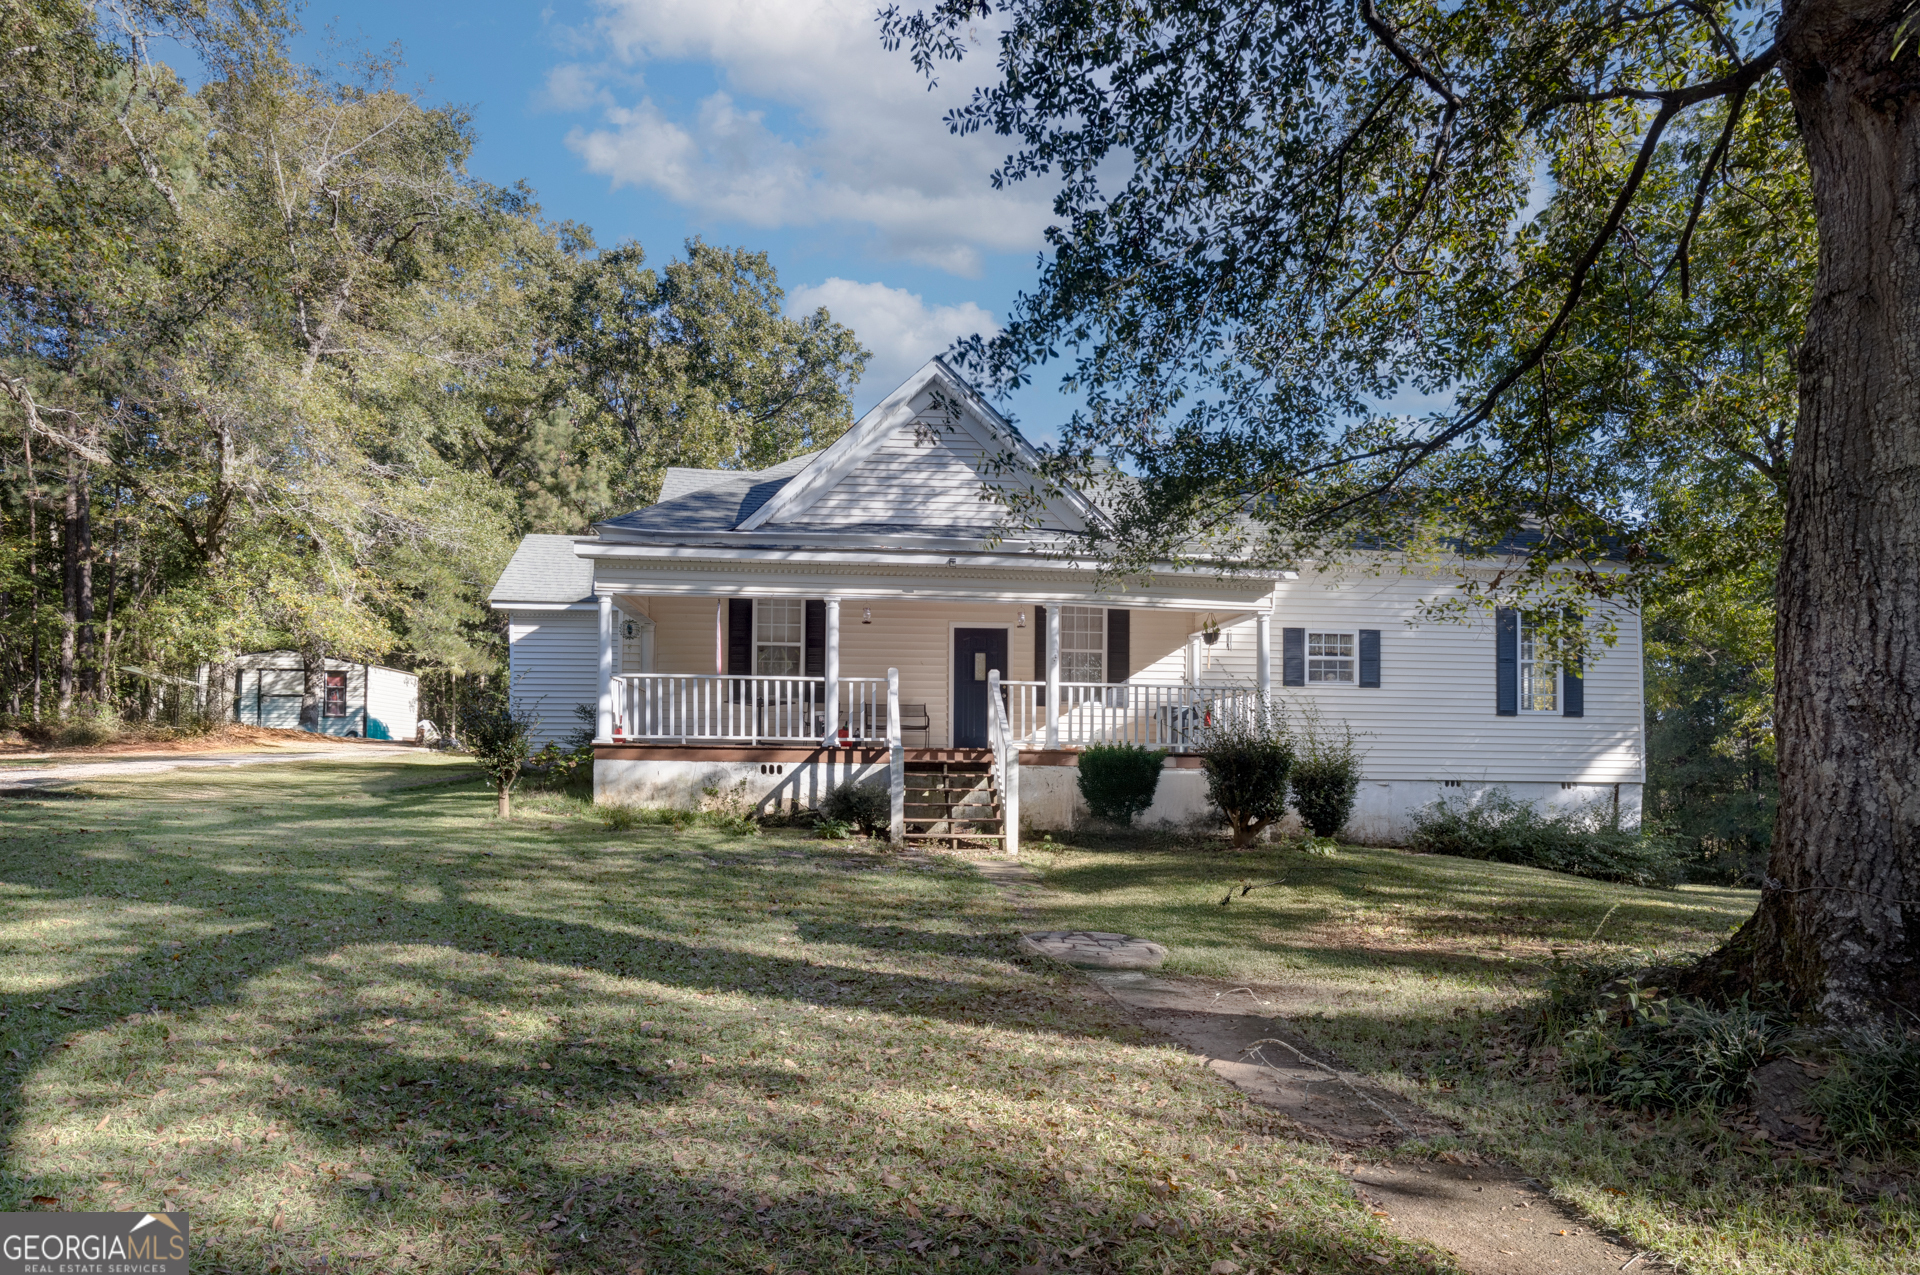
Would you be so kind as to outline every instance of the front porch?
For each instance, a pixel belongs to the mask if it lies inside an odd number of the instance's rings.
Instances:
[[[764,811],[817,806],[832,788],[847,781],[883,783],[892,794],[894,840],[953,835],[998,841],[1014,852],[1023,820],[1050,828],[1069,824],[1077,794],[1076,754],[1090,745],[1123,743],[1165,751],[1179,759],[1162,820],[1181,822],[1205,809],[1194,766],[1211,722],[1251,711],[1271,682],[1268,614],[1257,611],[1251,677],[1227,682],[1228,668],[1211,660],[1206,637],[1219,623],[1204,612],[1096,607],[1050,598],[1005,608],[952,599],[724,597],[710,603],[713,671],[657,671],[660,663],[684,663],[701,613],[698,600],[600,594],[601,675],[596,748],[596,799],[688,807],[722,793],[738,793]],[[857,641],[842,646],[842,613],[855,607]],[[877,668],[870,661],[886,654],[918,657]],[[940,810],[929,791],[966,808]],[[939,784],[915,778],[937,771]],[[1074,680],[1070,670],[1103,680]]]

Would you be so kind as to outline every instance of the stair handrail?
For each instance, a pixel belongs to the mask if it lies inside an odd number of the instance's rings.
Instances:
[[[993,779],[1001,795],[1003,845],[1009,857],[1018,853],[1018,745],[1013,735],[1001,689],[1000,670],[990,669],[988,673],[988,720]]]

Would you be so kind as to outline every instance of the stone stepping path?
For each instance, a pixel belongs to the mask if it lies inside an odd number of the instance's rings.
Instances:
[[[1114,970],[1142,970],[1159,968],[1168,954],[1166,947],[1152,941],[1116,933],[1077,931],[1048,931],[1022,935],[1018,943],[1021,949],[1031,954],[1045,956],[1082,968]]]
[[[1136,971],[1158,968],[1168,953],[1162,945],[1129,935],[1082,931],[1043,931],[1020,936],[1021,949],[1088,969],[1087,977],[1148,1028],[1202,1056],[1213,1074],[1290,1120],[1304,1136],[1325,1139],[1343,1152],[1343,1168],[1361,1201],[1397,1229],[1445,1248],[1470,1275],[1655,1275],[1676,1269],[1607,1236],[1512,1167],[1467,1152],[1396,1160],[1392,1152],[1401,1141],[1457,1134],[1451,1123],[1356,1075],[1330,1056],[1324,1062],[1281,1013],[1246,989],[1223,990],[1196,980],[1153,977]],[[1022,920],[1036,919],[1024,896],[1037,882],[1024,864],[999,860],[975,865],[1002,890]]]

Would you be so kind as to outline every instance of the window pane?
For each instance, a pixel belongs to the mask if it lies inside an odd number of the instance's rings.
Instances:
[[[1519,682],[1520,706],[1524,711],[1557,712],[1558,671],[1556,666],[1541,661],[1534,633],[1523,621],[1519,629]]]
[[[768,676],[797,676],[800,671],[800,647],[790,645],[771,645],[762,643],[759,647],[756,662],[757,674]]]
[[[1085,652],[1063,652],[1061,662],[1061,679],[1067,682],[1100,682],[1104,680],[1102,656]]]
[[[797,600],[779,600],[775,601],[762,601],[757,604],[759,632],[759,640],[764,643],[782,643],[799,644],[802,640],[802,631],[804,616],[804,602]]]
[[[1324,633],[1308,632],[1307,637],[1307,682],[1312,683],[1352,683],[1355,678],[1354,644],[1356,635],[1349,633]]]
[[[1070,682],[1101,682],[1105,680],[1105,609],[1092,607],[1067,606],[1061,608],[1061,631],[1060,640],[1062,680]]]

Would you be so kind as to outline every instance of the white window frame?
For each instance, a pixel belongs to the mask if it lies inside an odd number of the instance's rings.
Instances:
[[[1107,613],[1104,607],[1062,606],[1060,621],[1060,680],[1064,683],[1107,683]],[[1094,630],[1091,636],[1094,646],[1070,646],[1069,641],[1069,617],[1080,619],[1092,619]],[[1092,663],[1096,675],[1091,677],[1077,676],[1070,672],[1069,657]],[[1084,629],[1073,633],[1074,637],[1083,639],[1089,636]]]
[[[1335,630],[1317,631],[1308,630],[1305,635],[1305,681],[1307,685],[1357,685],[1358,640],[1356,631]],[[1328,639],[1335,639],[1334,650],[1316,653],[1315,648],[1329,646]],[[1341,676],[1325,676],[1329,672],[1345,674]]]
[[[753,618],[753,667],[756,676],[801,677],[805,670],[805,601],[801,599],[755,599]],[[792,607],[797,616],[794,641],[768,641],[762,637],[762,623],[763,607],[777,605],[783,608]],[[792,649],[794,662],[792,671],[766,672],[763,661],[763,649],[775,648]]]
[[[1546,663],[1534,655],[1535,640],[1533,630],[1523,617],[1517,617],[1516,651],[1517,655],[1517,695],[1519,711],[1523,713],[1559,714],[1560,708],[1559,666]],[[1537,694],[1541,687],[1545,688],[1544,698]]]

